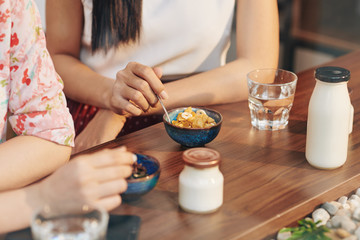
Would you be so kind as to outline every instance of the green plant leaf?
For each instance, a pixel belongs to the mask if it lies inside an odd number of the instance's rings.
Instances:
[[[325,233],[330,231],[329,230],[326,226],[322,225],[318,226],[321,221],[313,222],[312,220],[302,219],[298,221],[298,226],[296,227],[284,228],[279,231],[281,233],[286,232],[290,232],[293,234],[286,240],[330,240],[332,239],[326,236],[325,237]]]

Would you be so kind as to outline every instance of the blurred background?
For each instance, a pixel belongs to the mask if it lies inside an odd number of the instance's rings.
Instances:
[[[297,72],[329,61],[336,57],[343,55],[352,51],[360,49],[360,0],[278,0],[280,23],[280,33],[281,47],[280,52],[279,67]],[[236,47],[232,45],[229,51],[228,60],[232,60],[235,56]]]
[[[350,52],[356,50],[360,49],[360,0],[278,0],[280,23],[280,33],[281,47],[280,52],[279,67],[296,72],[327,62],[334,58]],[[39,7],[43,22],[45,24],[45,0],[35,0]],[[234,60],[236,53],[236,46],[232,44],[229,51],[228,57],[228,61]],[[235,29],[235,23],[232,28]],[[232,43],[236,42],[232,39]],[[234,33],[232,37],[234,40]]]

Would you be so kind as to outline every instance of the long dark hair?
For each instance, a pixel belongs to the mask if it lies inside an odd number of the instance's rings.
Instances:
[[[140,34],[142,10],[142,0],[93,0],[92,25],[91,47],[93,52],[102,48],[106,52],[111,48],[117,46],[122,43],[126,44],[135,41],[139,38]]]

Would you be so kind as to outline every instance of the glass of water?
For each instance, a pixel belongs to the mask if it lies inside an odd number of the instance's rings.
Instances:
[[[31,221],[31,229],[34,240],[101,240],[105,240],[109,216],[105,210],[87,205],[83,205],[79,210],[70,210],[61,209],[63,210],[53,209],[47,206],[35,213]]]
[[[297,80],[297,76],[292,72],[280,69],[257,69],[247,73],[248,94],[248,100],[251,118],[251,125],[261,130],[278,130],[283,129],[287,126],[290,112],[293,103]]]

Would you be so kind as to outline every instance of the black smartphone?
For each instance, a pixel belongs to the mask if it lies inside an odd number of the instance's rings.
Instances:
[[[107,240],[137,240],[138,238],[138,234],[140,229],[141,219],[139,216],[133,215],[110,215],[107,234]]]

